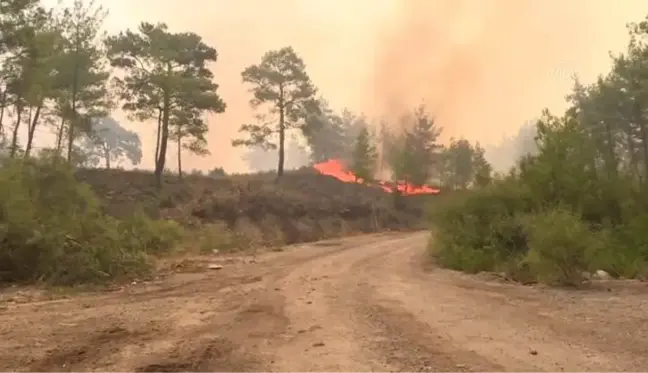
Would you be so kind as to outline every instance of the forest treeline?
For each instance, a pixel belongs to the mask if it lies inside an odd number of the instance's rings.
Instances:
[[[612,56],[613,67],[591,84],[583,84],[576,79],[572,92],[568,96],[569,108],[559,116],[545,110],[536,125],[535,151],[520,158],[508,175],[495,180],[489,185],[455,197],[434,209],[432,214],[437,229],[432,251],[439,262],[449,267],[469,271],[502,271],[522,281],[538,281],[568,285],[579,285],[593,272],[603,270],[615,277],[644,278],[648,275],[648,82],[645,77],[648,72],[648,20],[629,24],[629,41],[625,52]]]
[[[34,155],[34,137],[43,130],[54,132],[56,140],[53,147],[41,148],[37,154],[64,158],[68,164],[110,167],[125,161],[138,165],[144,155],[154,158],[156,182],[161,185],[168,158],[169,141],[176,143],[177,172],[182,176],[182,152],[209,155],[206,133],[210,130],[208,116],[224,112],[227,106],[218,93],[219,86],[209,68],[218,60],[218,51],[193,32],[173,32],[164,24],[141,23],[138,28],[110,35],[100,32],[107,12],[92,2],[76,1],[69,7],[46,8],[36,0],[0,0],[0,139],[8,156],[28,158]],[[294,136],[302,137],[313,162],[336,158],[351,161],[358,140],[371,142],[371,149],[380,149],[381,160],[368,153],[372,174],[377,167],[391,167],[399,177],[423,181],[427,176],[416,170],[408,170],[406,157],[422,157],[436,150],[439,131],[423,107],[404,115],[399,123],[374,125],[364,116],[345,110],[335,114],[308,75],[306,64],[291,46],[264,53],[258,63],[247,67],[241,72],[242,81],[250,90],[250,104],[256,115],[240,127],[241,137],[232,141],[232,145],[264,150],[277,149],[277,174],[280,178],[284,170],[286,146]],[[467,184],[471,171],[465,160],[473,156],[483,158],[483,149],[459,140],[450,146],[444,173],[453,173],[456,167],[458,175],[444,177],[459,185]],[[118,109],[124,110],[132,121],[156,126],[155,154],[142,155],[140,137],[115,121],[110,114]],[[412,149],[420,134],[431,148],[395,159],[394,152]],[[389,133],[388,129],[406,128],[427,133]],[[381,129],[379,136],[374,133],[364,140],[358,138],[377,126]]]

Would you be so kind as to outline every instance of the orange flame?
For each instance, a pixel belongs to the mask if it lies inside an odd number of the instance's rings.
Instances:
[[[336,159],[326,161],[312,165],[320,174],[334,177],[343,182],[348,183],[362,183],[363,180],[347,170],[341,161]],[[440,190],[431,187],[426,185],[420,187],[416,187],[403,181],[394,182],[395,186],[391,186],[389,182],[383,181],[378,181],[377,183],[385,192],[392,193],[397,190],[404,195],[410,195],[439,194]]]

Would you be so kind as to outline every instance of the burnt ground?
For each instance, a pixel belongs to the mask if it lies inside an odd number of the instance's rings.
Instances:
[[[426,201],[434,196],[396,197],[378,188],[342,182],[332,177],[321,175],[310,169],[288,172],[279,184],[275,183],[273,174],[240,175],[213,179],[205,176],[187,176],[181,181],[175,176],[168,176],[161,192],[156,191],[151,172],[114,170],[87,169],[77,171],[78,179],[87,183],[93,188],[101,200],[107,213],[119,217],[131,215],[136,208],[140,208],[150,216],[169,218],[190,226],[200,226],[204,224],[222,223],[232,230],[245,226],[272,227],[281,231],[285,243],[306,242],[340,235],[420,228]]]
[[[645,283],[626,281],[601,282],[581,291],[529,287],[484,279],[434,267],[423,268],[420,261],[428,242],[428,234],[391,232],[286,247],[284,251],[263,253],[255,258],[243,255],[194,257],[183,273],[172,273],[154,280],[90,294],[78,294],[47,300],[22,288],[0,292],[0,370],[8,371],[455,371],[644,371],[648,365],[648,315],[648,289]],[[207,269],[209,264],[221,263],[221,270]]]

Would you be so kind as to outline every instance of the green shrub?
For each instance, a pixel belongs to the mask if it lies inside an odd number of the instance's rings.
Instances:
[[[577,286],[581,284],[583,279],[582,274],[591,267],[589,261],[593,253],[599,252],[606,247],[602,235],[592,231],[581,219],[581,217],[566,209],[554,208],[545,212],[529,217],[526,224],[529,235],[529,250],[526,261],[529,265],[531,271],[539,281],[549,284]]]
[[[136,247],[145,252],[151,254],[160,254],[167,253],[175,249],[176,244],[184,239],[184,230],[180,224],[172,220],[163,219],[157,220],[151,220],[139,207],[131,217],[120,222],[119,226],[121,235],[129,247]]]
[[[203,226],[197,233],[197,244],[201,253],[210,253],[216,250],[222,252],[231,252],[241,250],[237,242],[235,234],[227,228],[226,224],[220,222],[218,223]]]
[[[591,253],[590,262],[590,271],[601,269],[607,272],[614,277],[634,278],[639,277],[643,278],[647,274],[646,269],[646,265],[648,262],[648,228],[648,214],[643,214],[626,219],[624,224],[613,227],[608,227],[600,232],[600,236],[604,238],[606,245]]]
[[[201,228],[197,236],[198,237],[197,244],[201,252],[208,253],[217,250],[221,252],[235,252],[264,247],[277,247],[282,246],[286,241],[277,220],[267,217],[257,224],[245,218],[238,219],[233,229],[229,229],[223,222],[208,225]]]
[[[432,206],[429,216],[435,227],[435,234],[431,243],[432,253],[440,264],[452,268],[472,272],[495,270],[498,264],[526,253],[527,247],[526,236],[519,216],[530,209],[530,202],[525,189],[509,181],[501,181],[482,189],[455,195]]]
[[[615,277],[636,278],[646,277],[648,260],[648,214],[626,215],[622,221],[610,219],[604,224],[596,223],[602,219],[591,219],[582,215],[580,208],[566,204],[556,208],[550,204],[544,209],[531,198],[523,183],[510,179],[485,188],[457,194],[443,201],[438,202],[430,208],[430,217],[434,226],[430,249],[439,264],[454,269],[472,273],[482,271],[506,272],[512,278],[526,283],[536,281],[560,285],[579,285],[584,271],[592,272],[601,269]]]
[[[433,250],[440,264],[470,272],[485,270],[507,271],[514,278],[527,281],[534,278],[547,283],[576,286],[582,282],[583,271],[593,272],[600,269],[614,276],[645,278],[648,274],[648,184],[642,163],[646,158],[637,158],[632,147],[624,148],[607,122],[603,127],[599,117],[601,85],[574,92],[579,103],[568,110],[564,116],[557,117],[545,110],[536,125],[535,152],[522,157],[505,178],[488,187],[467,191],[431,208],[430,214],[436,234]],[[582,101],[589,103],[581,108]]]
[[[146,252],[168,250],[179,237],[179,228],[167,222],[155,222],[139,214],[128,221],[119,221],[107,216],[103,213],[98,201],[88,186],[75,180],[71,169],[62,162],[55,162],[48,158],[43,160],[15,161],[5,161],[0,167],[0,282],[44,281],[60,284],[69,284],[100,281],[121,276],[142,276],[152,269]]]

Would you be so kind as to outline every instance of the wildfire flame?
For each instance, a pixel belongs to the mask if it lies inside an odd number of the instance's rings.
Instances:
[[[361,183],[364,181],[346,169],[343,163],[340,160],[334,159],[312,165],[313,168],[323,175],[331,176],[345,183]],[[426,185],[420,187],[416,187],[403,181],[399,181],[392,184],[385,181],[378,181],[377,185],[387,192],[392,194],[396,189],[403,195],[419,195],[430,194],[435,195],[440,193],[440,190]]]

